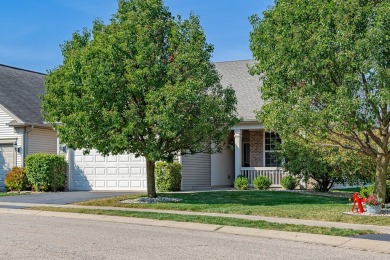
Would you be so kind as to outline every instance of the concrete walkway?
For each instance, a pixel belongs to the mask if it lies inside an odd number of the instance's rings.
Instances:
[[[104,210],[134,211],[139,212],[150,212],[163,213],[184,215],[203,216],[222,217],[243,219],[250,220],[260,220],[269,222],[286,224],[305,225],[310,226],[331,227],[343,229],[368,230],[372,230],[384,234],[390,235],[390,226],[364,225],[366,224],[356,224],[337,222],[332,222],[300,219],[284,218],[270,217],[247,215],[231,214],[217,213],[199,212],[183,211],[167,210],[149,209],[131,208],[109,207],[88,206],[74,205],[67,205],[50,203],[50,205],[42,203],[24,203],[2,202],[0,200],[0,208],[12,208],[16,207],[23,208],[27,208],[39,206],[47,206],[69,208],[99,209]]]

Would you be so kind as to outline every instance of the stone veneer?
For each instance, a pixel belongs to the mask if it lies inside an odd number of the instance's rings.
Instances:
[[[258,130],[254,131],[250,131],[249,133],[250,139],[250,167],[262,167],[263,165],[263,130]]]

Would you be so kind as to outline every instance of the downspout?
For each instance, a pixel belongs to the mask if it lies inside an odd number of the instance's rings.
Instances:
[[[24,168],[25,164],[25,159],[28,154],[28,133],[29,133],[34,130],[34,125],[31,125],[30,128],[30,130],[27,130],[27,126],[25,129],[24,127],[23,142],[23,152],[22,165]]]

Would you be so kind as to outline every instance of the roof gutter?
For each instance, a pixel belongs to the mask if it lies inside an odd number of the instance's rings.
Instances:
[[[48,128],[52,128],[49,124],[31,123],[20,123],[15,121],[11,121],[11,122],[7,124],[8,126],[15,127],[35,127]]]

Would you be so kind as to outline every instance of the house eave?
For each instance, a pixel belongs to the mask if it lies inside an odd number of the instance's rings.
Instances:
[[[8,124],[7,125],[9,126],[19,128],[29,127],[34,126],[32,127],[47,128],[53,128],[50,125],[46,124],[37,123],[33,123],[21,122],[12,121]]]

